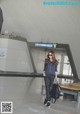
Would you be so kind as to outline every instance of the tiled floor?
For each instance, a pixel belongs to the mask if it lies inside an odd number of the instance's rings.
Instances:
[[[41,95],[42,79],[40,78],[24,78],[20,77],[22,78],[16,77],[0,77],[0,102],[3,101],[12,101],[13,103],[13,114],[80,114],[80,106],[78,110],[77,108],[77,102],[73,101],[65,100],[62,99],[62,96],[61,98],[57,100],[55,104],[51,103],[51,105],[50,109],[46,107],[43,105],[44,97],[45,96]]]

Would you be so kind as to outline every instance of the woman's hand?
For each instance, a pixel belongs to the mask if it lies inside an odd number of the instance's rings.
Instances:
[[[46,76],[45,72],[43,72],[43,76]]]

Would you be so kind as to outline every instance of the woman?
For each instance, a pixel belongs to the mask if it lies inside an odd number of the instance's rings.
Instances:
[[[45,60],[44,66],[44,70],[43,74],[45,83],[46,91],[46,97],[44,103],[44,105],[48,106],[46,107],[50,106],[50,99],[51,101],[50,91],[51,91],[54,79],[57,74],[57,67],[58,63],[56,59],[55,54],[53,51],[49,51],[49,52],[46,59]]]

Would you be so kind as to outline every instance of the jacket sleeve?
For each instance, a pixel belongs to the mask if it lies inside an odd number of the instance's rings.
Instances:
[[[56,60],[55,68],[55,72],[57,72],[58,61]]]
[[[45,59],[44,63],[44,67],[43,71],[47,70],[46,69],[46,63],[47,59]]]
[[[43,71],[45,71],[46,67],[45,63],[44,62],[44,67]]]
[[[57,66],[55,66],[55,72],[57,72]]]

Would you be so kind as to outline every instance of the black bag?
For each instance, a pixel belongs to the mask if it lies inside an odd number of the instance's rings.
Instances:
[[[55,103],[57,99],[61,96],[60,93],[60,88],[58,84],[53,84],[52,90],[50,92],[52,100],[52,102],[54,98],[54,103]]]

